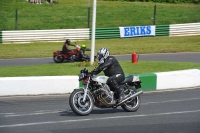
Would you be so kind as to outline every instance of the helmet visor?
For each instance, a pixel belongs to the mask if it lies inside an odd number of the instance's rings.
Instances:
[[[99,65],[100,64],[104,63],[104,61],[103,54],[98,54],[97,57]]]
[[[103,58],[103,54],[98,54],[97,57],[98,60],[101,60]]]

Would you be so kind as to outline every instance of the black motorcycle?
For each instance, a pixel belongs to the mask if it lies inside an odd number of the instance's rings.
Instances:
[[[120,88],[122,89],[123,95],[123,100],[119,103],[117,102],[115,98],[115,94],[106,83],[109,77],[105,76],[102,76],[94,75],[85,68],[80,71],[79,77],[79,81],[82,81],[83,87],[74,90],[71,94],[69,99],[69,103],[72,110],[75,114],[83,116],[88,115],[90,114],[93,109],[94,105],[95,106],[99,108],[116,108],[120,105],[125,111],[132,112],[136,111],[139,109],[141,101],[139,96],[144,92],[142,91],[138,91],[137,89],[141,88],[141,81],[138,76],[130,76],[126,77],[124,81],[119,84]]]

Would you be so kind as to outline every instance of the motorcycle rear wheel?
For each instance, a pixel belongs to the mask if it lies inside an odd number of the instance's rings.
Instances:
[[[78,90],[74,90],[70,96],[69,100],[69,104],[73,112],[78,115],[82,116],[89,115],[93,109],[94,106],[94,102],[91,95],[89,94],[86,95],[86,100],[87,101],[83,102],[84,90],[82,89],[76,89]]]
[[[58,63],[62,63],[64,61],[64,57],[57,55],[53,57],[54,62]]]
[[[138,110],[140,106],[141,102],[140,95],[134,98],[132,98],[127,101],[122,105],[121,106],[125,111],[130,112],[134,112]],[[131,88],[132,92],[132,93],[136,93],[138,91],[134,88]]]

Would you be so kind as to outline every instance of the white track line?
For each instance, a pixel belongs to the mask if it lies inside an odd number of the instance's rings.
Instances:
[[[17,117],[24,116],[39,115],[47,114],[60,113],[64,112],[66,113],[70,113],[73,111],[69,111],[68,109],[68,111],[65,109],[56,109],[52,110],[41,110],[30,113],[25,113],[25,112],[20,114],[12,113],[0,113],[0,115],[5,115],[0,117]],[[175,100],[161,101],[157,102],[153,102],[141,103],[141,105],[157,104],[165,103],[176,102],[188,101],[195,100],[199,100],[200,98],[200,97],[195,98],[185,99]]]
[[[195,87],[182,88],[168,89],[159,89],[161,90],[157,89],[159,90],[149,91],[144,91],[143,93],[147,94],[150,93],[157,93],[166,92],[177,91],[181,91],[193,89],[200,89],[200,86],[197,86]]]
[[[176,102],[188,101],[195,100],[199,100],[200,98],[200,97],[196,98],[187,99],[173,100],[165,101],[157,102],[153,102],[141,103],[142,105],[155,104],[165,103]]]
[[[16,114],[6,115],[3,117],[12,117],[21,116],[25,116],[38,115],[45,114],[58,113],[62,111],[53,111],[51,112],[40,112],[36,113],[22,114]]]
[[[10,115],[15,113],[0,113],[0,115]]]
[[[104,120],[117,119],[128,118],[143,117],[159,116],[168,115],[174,115],[190,113],[199,113],[200,111],[200,110],[192,110],[194,111],[189,111],[173,112],[160,113],[154,114],[149,114],[137,115],[123,116],[107,117],[99,118],[83,119],[73,120],[57,121],[49,121],[45,122],[31,123],[18,124],[8,125],[0,125],[0,128],[17,127],[21,127],[30,126],[40,125],[55,124],[63,123],[76,122],[92,121],[99,120]]]

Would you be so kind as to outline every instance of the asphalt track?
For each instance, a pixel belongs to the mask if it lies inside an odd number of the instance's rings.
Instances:
[[[193,53],[187,52],[189,53],[168,53],[150,54],[140,54],[139,57],[139,61],[162,61],[179,62],[187,62],[200,63],[200,52],[191,52]],[[56,63],[53,60],[53,58],[28,58],[24,59],[0,59],[0,66],[23,66],[28,65],[45,64],[51,64]],[[116,56],[118,60],[128,60],[132,61],[132,57],[131,54],[129,55],[118,55]]]
[[[200,88],[192,88],[185,90],[174,90],[162,92],[158,91],[152,92],[144,92],[141,96],[142,104],[137,112],[125,112],[120,106],[116,109],[102,109],[94,108],[94,109],[89,116],[78,116],[73,113],[70,108],[68,102],[69,94],[57,95],[35,96],[7,97],[0,97],[0,133],[87,133],[156,133],[200,133]]]

